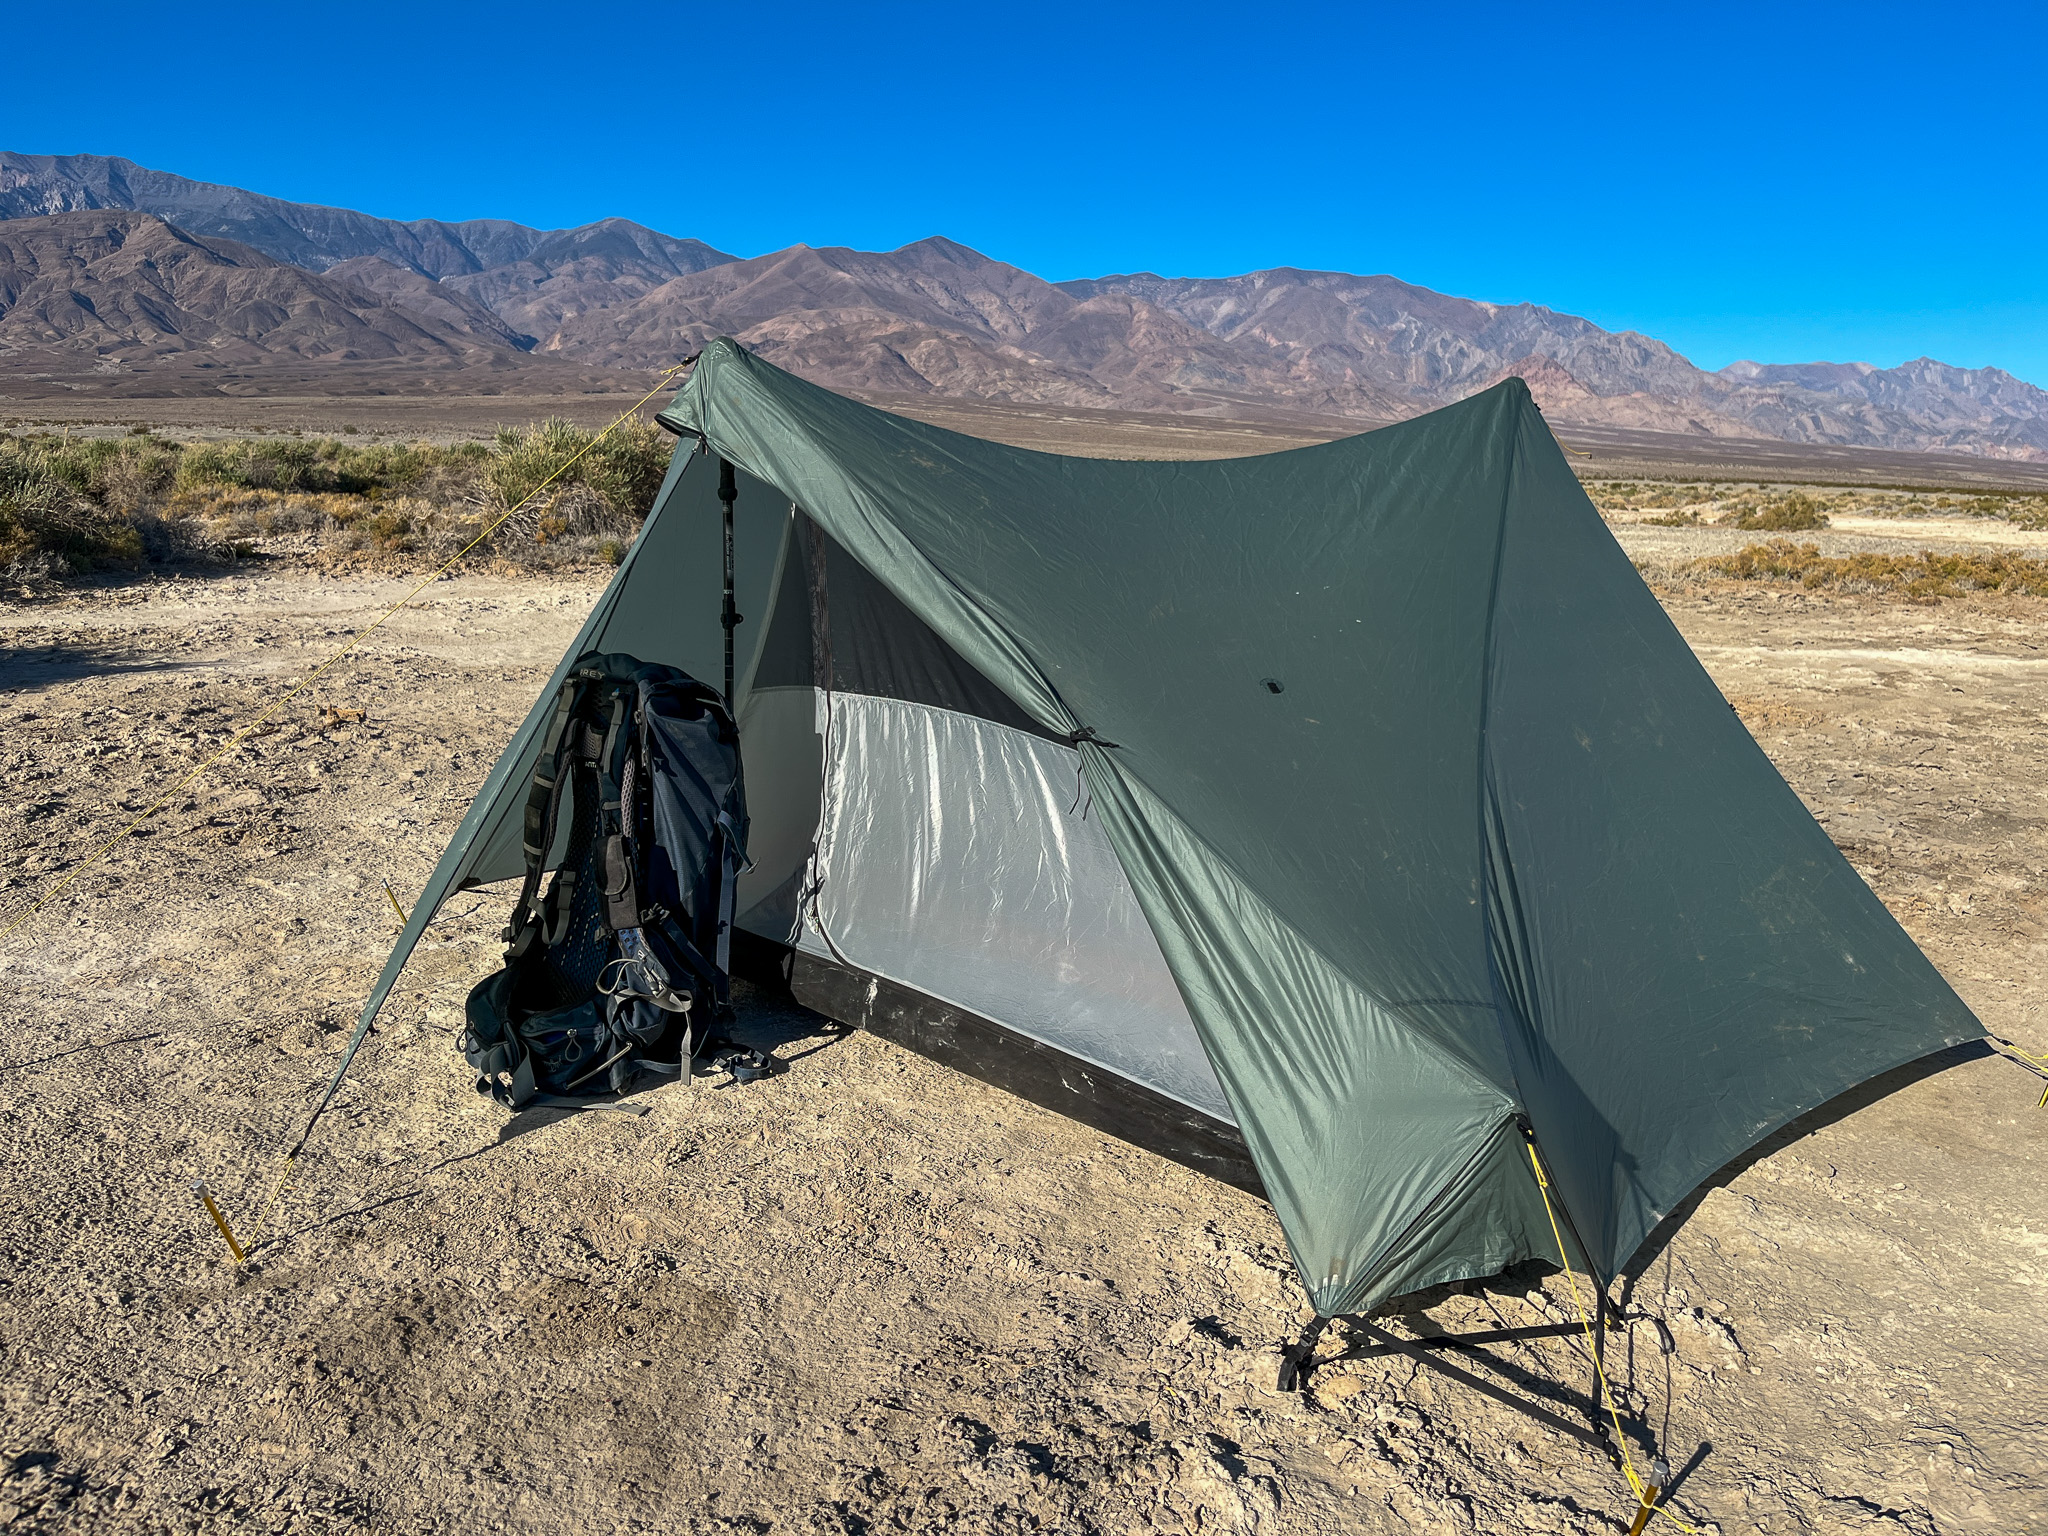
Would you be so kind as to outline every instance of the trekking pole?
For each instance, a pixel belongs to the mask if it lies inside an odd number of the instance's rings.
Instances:
[[[737,496],[736,476],[731,461],[721,458],[719,462],[719,481],[717,496],[722,505],[723,539],[723,597],[721,615],[724,643],[724,696],[728,712],[736,714],[734,699],[735,627],[742,621],[735,603],[734,511]]]
[[[1659,1457],[1652,1460],[1649,1477],[1645,1481],[1644,1493],[1634,1520],[1627,1536],[1642,1536],[1655,1510],[1656,1505],[1671,1481],[1670,1467]]]

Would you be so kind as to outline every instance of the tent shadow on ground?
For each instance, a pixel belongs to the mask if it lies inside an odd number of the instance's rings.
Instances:
[[[845,1039],[854,1029],[798,1003],[778,976],[772,980],[736,978],[734,985],[735,1020],[727,1033],[736,1044],[751,1047],[776,1058],[778,1072]],[[786,1048],[809,1040],[818,1042],[791,1053]]]
[[[149,1031],[80,1045],[28,1060],[0,1064],[0,1073],[25,1070],[80,1054],[109,1049],[116,1046],[162,1038],[162,1031]]]
[[[1711,1440],[1702,1440],[1687,1461],[1677,1469],[1664,1491],[1663,1500],[1666,1505],[1675,1498],[1686,1481],[1705,1461],[1715,1448]]]
[[[1586,1417],[1592,1404],[1586,1387],[1573,1384],[1572,1378],[1590,1371],[1590,1360],[1583,1364],[1574,1363],[1568,1372],[1560,1372],[1552,1362],[1525,1364],[1504,1357],[1491,1348],[1468,1345],[1457,1349],[1452,1358],[1467,1369],[1481,1366],[1528,1397],[1573,1418]],[[1455,1337],[1455,1333],[1423,1317],[1408,1314],[1401,1319],[1421,1339]],[[1624,1423],[1638,1432],[1638,1439],[1645,1438],[1631,1415],[1624,1415]],[[1582,1341],[1570,1340],[1575,1348],[1582,1348]]]
[[[202,669],[205,664],[186,660],[144,656],[139,648],[117,645],[81,645],[74,642],[49,645],[11,654],[0,668],[0,690],[27,693],[92,678],[134,673],[169,673]]]
[[[1982,1039],[1967,1041],[1905,1064],[1862,1083],[1790,1121],[1717,1170],[1699,1185],[1653,1229],[1619,1273],[1623,1285],[1618,1309],[1626,1312],[1632,1304],[1636,1285],[1710,1193],[1726,1187],[1755,1164],[1897,1092],[1954,1067],[2001,1054]]]

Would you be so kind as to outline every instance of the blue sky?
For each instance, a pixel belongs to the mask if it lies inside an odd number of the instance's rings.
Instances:
[[[615,214],[749,256],[799,242],[887,249],[938,232],[1053,279],[1137,270],[1213,276],[1280,264],[1385,273],[1461,296],[1542,304],[1664,339],[1697,362],[1865,360],[1888,366],[1923,353],[1966,366],[1996,365],[2048,387],[2048,5],[1219,6],[524,5],[215,5],[179,11],[107,0],[83,23],[71,7],[16,7],[7,21],[10,86],[0,97],[0,148],[115,154],[187,176],[396,217],[503,217],[552,228]]]

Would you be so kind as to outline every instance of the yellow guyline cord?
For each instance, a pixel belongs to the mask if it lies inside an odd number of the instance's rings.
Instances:
[[[1700,1532],[1654,1501],[1663,1495],[1663,1490],[1651,1491],[1641,1480],[1633,1466],[1626,1438],[1604,1369],[1598,1369],[1602,1356],[1595,1341],[1590,1316],[1580,1296],[1575,1273],[1570,1264],[1550,1194],[1550,1185],[1535,1146],[1530,1143],[1529,1154],[1571,1292],[1597,1372],[1602,1401],[1614,1426],[1617,1448],[1626,1477],[1639,1502],[1639,1509],[1659,1515],[1690,1536],[1700,1536]]]
[[[682,365],[666,370],[657,384],[568,459],[515,505],[490,523],[478,535],[345,644],[289,692],[271,704],[251,724],[183,776],[69,874],[0,931],[0,939],[6,939],[77,880],[168,801],[250,737],[277,712],[306,689],[510,519],[670,383],[683,369]]]
[[[2018,1059],[2028,1068],[2044,1078],[2048,1078],[2048,1053],[2037,1056],[2008,1041],[2000,1039],[2000,1043],[2010,1055]],[[2044,1088],[2041,1100],[2037,1104],[2037,1109],[2048,1108],[2048,1088]]]

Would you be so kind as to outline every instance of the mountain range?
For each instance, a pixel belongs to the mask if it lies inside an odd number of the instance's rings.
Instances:
[[[1402,419],[1519,374],[1553,419],[1672,433],[1955,452],[2048,463],[2048,393],[1997,369],[1959,369],[1925,358],[1886,370],[1863,364],[1738,364],[1709,373],[1654,339],[1527,303],[1507,305],[1450,297],[1397,279],[1281,268],[1224,278],[1170,278],[1144,273],[1053,283],[939,237],[884,253],[803,246],[746,259],[616,218],[549,232],[505,221],[395,221],[202,183],[103,156],[0,155],[0,368],[89,362],[96,374],[145,374],[175,356],[188,373],[203,359],[255,368],[266,359],[505,369],[520,358],[604,370],[666,367],[722,333],[815,382],[866,396],[941,395],[1036,404],[1233,415],[1309,413],[1378,422]]]

